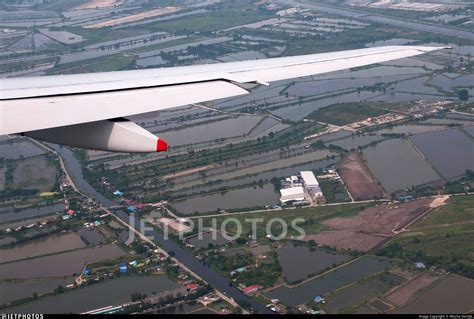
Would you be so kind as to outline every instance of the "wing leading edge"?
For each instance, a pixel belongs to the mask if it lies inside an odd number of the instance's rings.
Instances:
[[[86,74],[4,79],[0,79],[0,135],[20,133],[99,121],[177,107],[183,105],[229,97],[249,93],[239,85],[250,83],[266,84],[270,82],[299,77],[326,73],[414,56],[441,49],[445,47],[403,46],[388,46],[327,53],[259,60],[167,68]]]

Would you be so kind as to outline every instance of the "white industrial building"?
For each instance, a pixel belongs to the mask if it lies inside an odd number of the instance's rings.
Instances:
[[[312,171],[301,171],[300,174],[305,186],[308,190],[313,190],[311,189],[319,188],[319,183],[316,178]]]
[[[304,190],[302,186],[298,186],[294,187],[286,188],[280,190],[281,196],[280,200],[282,204],[284,204],[288,202],[299,201],[303,201],[305,198],[305,194]]]
[[[301,171],[300,174],[303,181],[305,187],[307,191],[317,198],[322,197],[323,195],[322,191],[316,178],[313,172],[311,171]]]

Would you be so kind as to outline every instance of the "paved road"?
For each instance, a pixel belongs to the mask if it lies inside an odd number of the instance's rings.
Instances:
[[[146,235],[151,236],[158,245],[167,251],[173,251],[176,259],[203,279],[216,289],[237,301],[244,300],[251,304],[254,312],[260,313],[273,314],[265,306],[246,296],[238,289],[229,285],[228,279],[198,261],[193,254],[188,252],[172,240],[165,239],[163,235],[155,231],[146,233]],[[71,151],[67,148],[52,144],[47,144],[53,149],[57,151],[63,159],[69,173],[78,189],[84,194],[93,198],[99,203],[106,207],[117,206],[118,204],[99,193],[85,180],[82,174],[82,169],[79,163]],[[124,210],[114,211],[114,214],[127,224],[130,224],[129,216]],[[137,219],[135,224],[138,228],[140,224]]]
[[[391,16],[366,12],[361,9],[342,8],[333,6],[309,3],[301,0],[277,0],[279,3],[291,6],[299,6],[321,12],[328,13],[350,18],[357,18],[371,22],[390,25],[402,28],[405,28],[434,33],[474,40],[474,32],[472,32],[451,27],[426,23],[421,22],[417,22]]]

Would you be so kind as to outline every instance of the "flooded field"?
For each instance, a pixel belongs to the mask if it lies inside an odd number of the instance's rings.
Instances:
[[[474,74],[467,74],[459,76],[453,79],[453,78],[445,76],[441,74],[435,77],[431,82],[432,84],[440,87],[444,89],[445,90],[452,90],[457,87],[465,87],[472,86],[472,83],[474,83]],[[470,83],[471,85],[468,84]]]
[[[195,187],[188,191],[181,191],[172,193],[177,196],[186,196],[187,193],[191,193],[196,190],[205,192],[209,192],[214,189],[214,190],[224,186],[229,187],[236,187],[236,186],[254,183],[260,181],[260,180],[267,181],[274,177],[282,178],[282,177],[294,175],[298,173],[303,170],[317,170],[332,165],[337,162],[338,158],[336,157],[335,159],[323,160],[313,162],[279,169],[272,170],[267,172],[259,173],[244,177],[240,177],[235,179],[228,180],[208,186],[207,185]]]
[[[279,154],[274,154],[276,160],[271,161],[270,155],[267,155],[257,160],[254,160],[254,165],[250,165],[250,160],[246,159],[246,165],[250,167],[246,167],[240,169],[232,170],[226,167],[217,168],[213,170],[214,174],[204,178],[200,177],[200,179],[187,182],[181,182],[174,186],[179,189],[194,187],[200,184],[205,184],[213,181],[227,180],[244,177],[244,176],[253,175],[252,180],[266,179],[261,177],[256,179],[256,175],[267,174],[271,171],[275,172],[284,167],[288,168],[298,166],[296,165],[322,160],[332,155],[336,155],[337,154],[327,150],[322,150],[320,151],[310,152],[297,156],[281,159]],[[272,175],[273,173],[269,174],[273,176],[286,176],[284,175]],[[240,181],[238,185],[243,185]],[[260,164],[257,162],[264,162]]]
[[[474,137],[474,125],[472,126],[470,126],[464,127],[464,130],[472,137]]]
[[[39,300],[16,307],[6,309],[6,313],[79,313],[88,311],[111,305],[119,305],[131,301],[131,294],[135,292],[144,293],[148,295],[178,288],[178,285],[166,277],[162,276],[138,276],[134,277],[124,277],[96,284]]]
[[[426,120],[422,121],[420,121],[421,124],[425,124],[444,125],[456,124],[461,125],[467,125],[465,126],[473,125],[474,123],[473,121],[465,119],[452,118],[446,117],[442,117],[444,118],[430,118]]]
[[[380,95],[380,94],[374,97],[367,99],[369,101],[375,101],[391,103],[406,102],[417,100],[435,100],[446,99],[446,96],[440,94],[436,95],[432,94],[427,94],[412,92],[406,92],[394,91],[396,92]]]
[[[250,131],[262,118],[261,116],[242,116],[242,117],[227,119],[203,125],[199,125],[179,130],[174,130],[171,132],[158,133],[160,137],[164,139],[172,146],[186,145],[214,140],[223,138],[238,137],[242,136]]]
[[[56,182],[57,172],[57,166],[44,155],[36,157],[23,159],[16,162],[16,166],[13,172],[13,180],[12,187],[20,189],[23,188],[36,189],[42,192],[46,192],[50,191]]]
[[[392,139],[380,143],[373,147],[369,147],[363,150],[363,156],[367,161],[369,167],[376,177],[381,183],[387,192],[392,192],[416,185],[418,185],[434,181],[439,179],[439,177],[422,157],[406,140],[400,139]]]
[[[389,79],[394,76],[405,75],[415,76],[416,74],[427,73],[426,71],[421,68],[417,67],[403,67],[389,66],[383,65],[381,66],[374,66],[354,71],[348,70],[343,70],[338,72],[334,74],[325,74],[316,76],[313,78],[320,79],[332,79],[353,78],[357,78],[363,81],[369,78]],[[362,83],[358,86],[363,86],[366,84]]]
[[[79,236],[74,233],[59,233],[61,234],[56,234],[29,242],[22,244],[20,244],[12,248],[6,248],[0,249],[0,263],[5,263],[17,260],[25,259],[43,255],[51,254],[75,249],[84,247],[85,245]]]
[[[89,244],[92,245],[96,245],[103,244],[107,243],[107,239],[103,236],[97,228],[92,229],[88,229],[82,228],[76,233],[80,236]]]
[[[429,86],[426,86],[425,83],[430,80],[430,76],[423,76],[425,77],[420,77],[401,82],[391,85],[396,92],[415,92],[419,94],[434,95],[441,95],[441,93],[434,88]]]
[[[447,178],[453,178],[464,174],[466,170],[474,170],[474,141],[457,129],[450,129],[448,130],[439,131],[416,135],[410,138],[416,145],[442,174]]]
[[[105,246],[80,249],[75,251],[62,253],[53,255],[14,262],[0,265],[0,279],[23,279],[28,278],[57,277],[72,276],[81,272],[86,262],[98,261],[114,257],[126,255],[124,251],[117,246],[113,245],[105,245]]]
[[[5,187],[5,181],[6,177],[5,174],[7,169],[5,168],[7,167],[0,167],[0,191],[3,191]]]
[[[353,135],[353,133],[349,131],[343,130],[339,130],[339,131],[332,133],[326,134],[322,136],[317,138],[317,140],[322,140],[320,141],[327,142],[332,141],[344,138],[345,137],[349,137]]]
[[[0,305],[19,300],[26,298],[32,297],[34,293],[39,295],[47,293],[52,292],[60,285],[64,287],[69,284],[74,282],[73,278],[63,279],[65,278],[54,278],[52,279],[30,280],[25,281],[21,281],[1,282],[0,287]]]
[[[339,77],[317,81],[297,82],[286,91],[291,95],[300,96],[309,96],[332,92],[364,86],[370,86],[381,82],[381,78],[376,76],[368,78],[362,78],[355,75],[351,74],[344,78]],[[406,71],[402,74],[398,75],[391,75],[383,78],[384,82],[402,81],[415,75],[406,72]]]
[[[314,111],[333,104],[365,100],[377,96],[381,94],[378,92],[371,92],[363,91],[360,93],[354,92],[340,95],[333,97],[328,97],[305,103],[300,104],[296,103],[293,105],[285,107],[272,111],[272,113],[283,118],[294,121],[300,121]]]
[[[19,220],[28,219],[34,217],[46,215],[50,215],[64,210],[64,204],[60,203],[52,206],[48,206],[44,207],[27,209],[23,210],[16,211],[10,207],[10,209],[4,208],[0,209],[0,223],[5,223]]]
[[[291,306],[302,304],[310,300],[319,295],[324,295],[370,275],[381,271],[389,267],[393,263],[387,260],[372,257],[364,257],[349,264],[320,277],[313,279],[293,288],[283,286],[270,291],[264,294],[269,298],[278,298],[283,304]]]
[[[314,275],[334,266],[350,259],[351,255],[346,255],[328,252],[318,249],[312,251],[308,248],[304,246],[295,246],[291,244],[286,244],[277,250],[279,262],[283,270],[283,274],[287,281],[290,283],[307,278],[308,275]]]
[[[219,232],[214,233],[212,231],[201,234],[202,238],[200,238],[199,235],[193,237],[186,240],[189,244],[194,245],[196,249],[207,248],[209,244],[218,245],[222,245],[228,242],[228,240]]]
[[[474,298],[472,298],[472,291],[474,291],[474,280],[458,276],[448,276],[432,288],[424,292],[412,303],[404,307],[397,309],[394,313],[400,314],[407,313],[423,313],[430,314],[459,313],[459,314],[468,312],[474,310]]]
[[[11,159],[17,159],[31,157],[39,155],[45,153],[45,150],[27,140],[23,140],[19,141],[17,139],[14,143],[12,139],[12,143],[4,143],[0,144],[0,158]]]
[[[373,135],[354,135],[356,136],[352,136],[339,140],[328,143],[328,144],[332,144],[338,146],[339,146],[347,150],[355,150],[359,147],[365,146],[371,143],[379,141],[383,139],[381,136]]]
[[[278,198],[273,186],[270,184],[266,184],[261,187],[251,187],[233,190],[228,192],[189,198],[184,200],[176,201],[171,203],[179,212],[186,215],[196,213],[213,212],[219,209],[232,209],[258,207],[268,205],[270,206],[279,203]]]
[[[16,242],[17,240],[13,237],[5,237],[1,239],[0,240],[0,246],[11,244]]]
[[[386,292],[393,287],[402,283],[405,279],[394,274],[389,273],[379,275],[362,282],[363,283],[357,283],[334,293],[329,296],[325,308],[330,313],[336,313],[340,311],[368,301],[373,298],[378,296]]]
[[[440,127],[438,126],[421,125],[407,124],[402,124],[404,125],[400,125],[376,131],[377,134],[403,134],[410,135],[422,133],[430,132],[438,130],[445,129],[444,125]]]
[[[280,122],[272,118],[268,117],[266,117],[256,126],[252,129],[252,130],[248,135],[253,137],[268,131],[269,130],[273,127],[282,122]]]

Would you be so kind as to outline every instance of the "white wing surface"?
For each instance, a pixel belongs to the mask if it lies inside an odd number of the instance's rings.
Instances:
[[[41,139],[41,130],[106,120],[177,107],[183,105],[229,97],[249,93],[239,85],[249,83],[267,84],[270,82],[299,77],[320,74],[414,56],[441,49],[441,47],[407,46],[388,46],[335,52],[259,60],[154,69],[69,75],[60,75],[40,77],[0,79],[0,135],[25,133],[36,130],[35,137]]]

